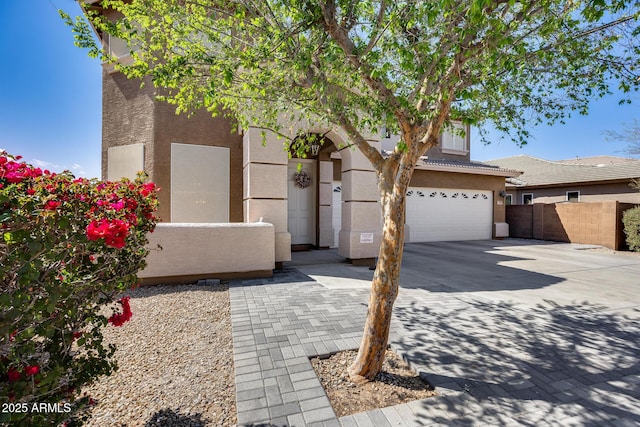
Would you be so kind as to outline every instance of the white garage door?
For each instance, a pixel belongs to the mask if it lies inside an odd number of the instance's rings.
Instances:
[[[414,187],[410,187],[407,194],[406,215],[406,222],[410,229],[405,241],[416,242],[476,240],[492,239],[493,213],[493,199],[491,191]]]

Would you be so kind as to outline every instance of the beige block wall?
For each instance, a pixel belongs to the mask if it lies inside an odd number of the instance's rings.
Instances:
[[[378,201],[380,197],[377,184],[377,178],[375,172],[371,171],[352,170],[342,172],[342,199],[345,201]]]
[[[274,267],[275,252],[274,229],[273,224],[263,223],[245,224],[241,223],[211,224],[161,224],[157,225],[154,233],[149,234],[149,247],[151,251],[147,259],[147,267],[137,275],[146,283],[162,283],[168,278],[172,281],[180,281],[181,277],[191,279],[195,277],[206,278],[218,278],[232,276],[252,275],[258,272],[263,276],[270,274]],[[163,250],[156,249],[159,244]]]
[[[511,237],[531,238],[543,240],[589,244],[600,245],[617,250],[624,249],[624,239],[621,233],[622,226],[621,219],[623,209],[620,203],[615,201],[598,202],[564,203],[549,204],[517,205],[508,207],[508,222],[510,226],[510,233]]]

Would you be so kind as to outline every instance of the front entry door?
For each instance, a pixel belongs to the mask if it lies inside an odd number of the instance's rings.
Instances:
[[[292,245],[306,245],[304,244],[316,245],[316,190],[317,186],[316,177],[316,160],[294,159],[289,161],[288,170],[288,231],[291,236],[291,241]],[[305,171],[311,178],[310,185],[305,188],[300,188],[296,183],[295,177],[297,170],[297,165],[302,163],[302,171]]]

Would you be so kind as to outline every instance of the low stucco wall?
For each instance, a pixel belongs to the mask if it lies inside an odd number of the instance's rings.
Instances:
[[[147,258],[147,267],[138,274],[142,284],[167,283],[185,283],[204,278],[259,277],[270,277],[275,266],[275,238],[274,225],[267,223],[162,223],[157,225],[154,233],[150,234],[148,246],[151,250]]]

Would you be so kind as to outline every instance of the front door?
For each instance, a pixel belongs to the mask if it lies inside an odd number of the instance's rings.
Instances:
[[[288,231],[291,235],[291,241],[292,245],[316,245],[316,190],[317,186],[316,177],[316,161],[305,159],[294,159],[289,161],[288,170]],[[304,178],[296,180],[297,165],[302,163],[302,174],[306,173],[310,180],[305,188]]]

